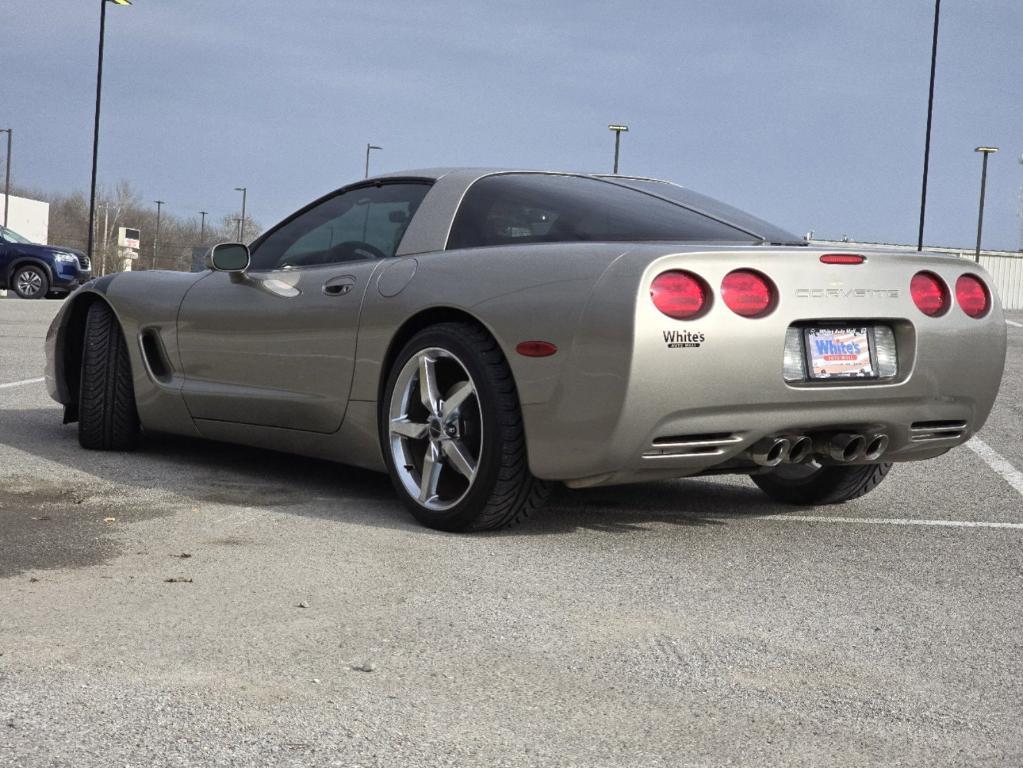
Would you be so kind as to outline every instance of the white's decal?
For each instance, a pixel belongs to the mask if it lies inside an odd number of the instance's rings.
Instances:
[[[682,331],[672,330],[662,331],[664,342],[669,349],[674,348],[699,348],[706,339],[705,334],[701,332]]]

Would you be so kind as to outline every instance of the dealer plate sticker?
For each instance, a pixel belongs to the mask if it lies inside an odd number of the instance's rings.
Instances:
[[[826,328],[816,327],[806,329],[805,339],[811,378],[818,379],[866,377],[877,377],[871,354],[870,329],[866,327]]]

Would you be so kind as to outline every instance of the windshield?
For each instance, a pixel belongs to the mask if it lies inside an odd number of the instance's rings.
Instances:
[[[26,238],[7,228],[0,226],[0,233],[2,233],[4,239],[9,242],[20,244],[32,244],[32,242]]]
[[[447,245],[448,249],[501,245],[562,242],[702,242],[759,243],[762,238],[666,200],[627,187],[588,177],[546,174],[514,173],[483,177],[469,188],[454,220]]]

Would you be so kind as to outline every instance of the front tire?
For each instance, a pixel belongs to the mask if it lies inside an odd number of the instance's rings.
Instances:
[[[522,418],[512,374],[498,344],[484,329],[468,323],[442,323],[419,332],[403,347],[389,373],[381,405],[380,442],[393,486],[414,517],[424,526],[447,531],[486,530],[515,525],[541,506],[548,493],[548,484],[533,477],[528,467]]]
[[[85,449],[127,451],[135,448],[138,440],[139,426],[130,361],[124,336],[116,317],[110,307],[104,301],[97,301],[89,307],[86,320],[81,367],[79,402],[79,443]]]
[[[15,293],[23,299],[40,299],[48,294],[50,283],[49,278],[44,268],[31,264],[20,267],[14,274],[11,283]]]
[[[891,462],[850,466],[802,464],[798,465],[782,465],[771,473],[751,475],[753,482],[773,500],[796,505],[818,505],[842,503],[863,496],[877,487],[887,475],[892,466]]]

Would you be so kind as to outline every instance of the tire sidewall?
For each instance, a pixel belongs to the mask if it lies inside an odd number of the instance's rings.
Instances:
[[[450,531],[460,531],[469,527],[488,501],[498,480],[501,447],[504,441],[497,405],[496,388],[487,366],[480,360],[478,351],[447,326],[437,326],[418,333],[402,348],[390,370],[380,406],[379,437],[384,460],[396,491],[417,520],[428,527]],[[439,347],[454,355],[469,373],[475,386],[481,415],[483,436],[476,478],[465,497],[453,507],[442,511],[428,510],[410,496],[397,474],[391,450],[389,429],[390,405],[399,372],[417,352],[430,347]]]
[[[40,299],[46,296],[49,291],[49,279],[44,269],[33,264],[29,264],[20,267],[15,271],[12,277],[11,284],[16,295],[23,299],[31,300]],[[19,276],[26,271],[38,273],[41,282],[39,291],[31,295],[25,295],[17,288]]]
[[[859,486],[873,473],[881,471],[881,480],[887,475],[893,464],[886,462],[845,466],[837,465],[824,465],[816,472],[804,478],[784,478],[771,473],[751,476],[755,484],[776,500],[786,503],[804,506],[839,503],[856,498],[873,489],[860,490]]]

